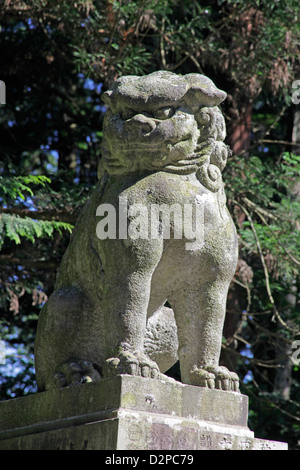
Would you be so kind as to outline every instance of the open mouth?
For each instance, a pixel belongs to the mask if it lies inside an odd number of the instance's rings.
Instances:
[[[186,166],[198,165],[199,163],[199,159],[195,158],[197,159],[192,159],[180,160],[173,162],[172,163],[173,166],[179,166],[177,167]]]
[[[175,144],[163,142],[155,143],[148,142],[146,143],[137,142],[139,143],[131,142],[129,143],[131,144],[123,145],[119,145],[118,144],[117,149],[123,153],[130,153],[138,151],[145,151],[149,152],[156,151],[164,146],[166,148]]]
[[[189,135],[177,141],[167,140],[166,141],[163,137],[160,141],[156,142],[151,141],[151,139],[147,139],[143,142],[139,141],[131,141],[123,145],[120,145],[118,140],[117,147],[119,151],[126,152],[138,151],[140,150],[145,151],[146,149],[150,152],[153,151],[157,151],[157,149],[162,148],[170,150],[174,147],[190,140],[192,135]]]

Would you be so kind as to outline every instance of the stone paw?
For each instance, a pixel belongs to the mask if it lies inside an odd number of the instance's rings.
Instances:
[[[122,351],[117,357],[113,357],[106,360],[105,365],[103,369],[104,376],[108,377],[112,377],[116,375],[122,374],[126,374],[145,377],[154,378],[159,378],[160,374],[159,368],[155,362],[151,360],[146,356],[142,354],[133,353],[128,351]]]
[[[191,369],[191,370],[189,374],[189,384],[192,385],[208,388],[213,389],[215,388],[215,376],[207,370],[204,368],[199,368],[195,366]]]
[[[101,379],[100,373],[92,363],[88,361],[76,358],[72,358],[60,365],[54,372],[49,379],[47,384],[46,389],[54,389],[63,387],[71,385],[77,385],[90,382],[93,382]]]
[[[202,368],[197,368],[195,365],[190,372],[190,384],[213,389],[213,388],[221,390],[239,392],[239,380],[238,376],[234,372],[230,372],[226,367],[220,366],[206,366]]]
[[[226,367],[222,366],[218,366],[216,367],[208,367],[207,370],[215,375],[215,388],[218,389],[228,391],[233,391],[238,392],[239,390],[239,379],[236,373],[229,371]]]

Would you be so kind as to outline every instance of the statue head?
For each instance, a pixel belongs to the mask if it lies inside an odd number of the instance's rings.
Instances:
[[[212,166],[211,170],[220,173],[226,164],[227,148],[223,143],[225,136],[225,124],[223,116],[218,106],[226,97],[226,93],[218,89],[210,79],[205,76],[198,74],[179,75],[166,71],[158,71],[145,76],[125,76],[116,80],[110,89],[103,94],[102,100],[108,107],[104,121],[104,135],[102,149],[102,166],[110,174],[120,174],[144,171],[168,171],[184,174],[195,172],[201,167],[208,169],[208,165]]]

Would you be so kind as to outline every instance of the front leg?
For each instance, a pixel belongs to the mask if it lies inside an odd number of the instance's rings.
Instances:
[[[109,377],[119,374],[126,374],[157,378],[160,373],[157,364],[145,354],[144,345],[146,330],[147,314],[150,295],[152,276],[155,268],[160,259],[163,247],[163,240],[139,240],[115,241],[110,245],[114,247],[113,253],[118,255],[117,267],[113,262],[113,268],[106,272],[107,278],[107,285],[103,305],[106,332],[105,337],[105,358],[102,368],[103,375]]]
[[[221,350],[222,336],[226,305],[228,287],[228,283],[217,279],[213,282],[200,285],[193,289],[188,284],[181,290],[180,294],[173,297],[171,304],[174,310],[178,330],[179,350],[179,357],[182,381],[187,384],[211,388],[215,388],[225,390],[238,391],[239,385],[239,381],[238,376],[234,373],[229,371],[224,367],[219,367],[219,359]]]

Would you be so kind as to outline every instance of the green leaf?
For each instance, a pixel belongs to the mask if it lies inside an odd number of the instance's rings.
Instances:
[[[8,177],[4,177],[0,176],[0,198],[2,199],[2,203],[6,204],[9,199],[14,200],[20,198],[25,201],[26,193],[33,197],[34,193],[29,185],[40,185],[44,187],[46,183],[50,183],[51,181],[47,176],[41,175],[30,175],[26,176],[22,176],[14,177],[16,176]]]
[[[83,150],[87,150],[88,148],[88,144],[85,142],[80,142],[78,143],[77,144],[78,148],[82,149]]]
[[[18,216],[7,214],[1,214],[0,223],[0,249],[3,244],[5,236],[16,244],[21,244],[23,238],[35,243],[36,238],[48,238],[53,236],[54,231],[58,231],[61,235],[65,231],[72,232],[73,226],[70,224],[64,222],[54,221],[47,221],[35,220],[28,217],[22,218]]]

